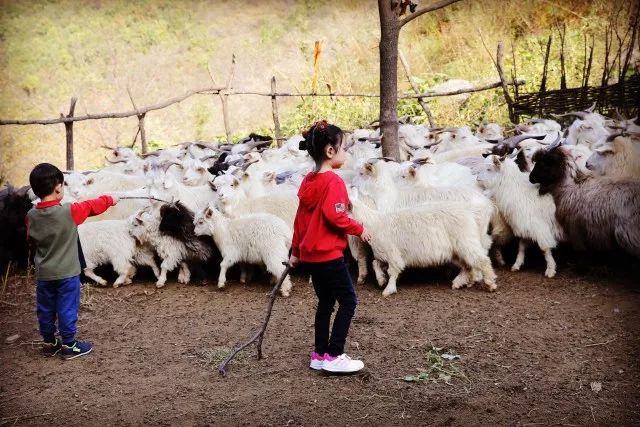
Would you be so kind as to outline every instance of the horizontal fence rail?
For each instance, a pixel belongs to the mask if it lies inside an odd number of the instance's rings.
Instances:
[[[61,113],[59,117],[47,119],[0,119],[0,126],[13,125],[45,125],[64,124],[66,137],[66,161],[68,170],[73,170],[74,166],[73,153],[73,123],[87,120],[120,119],[134,117],[138,117],[138,128],[133,141],[134,146],[139,134],[143,155],[147,152],[146,134],[144,126],[146,114],[152,111],[160,110],[181,102],[195,95],[215,95],[220,97],[223,113],[226,137],[229,142],[231,131],[228,121],[228,105],[226,101],[229,96],[261,96],[271,98],[275,139],[280,146],[283,140],[278,114],[277,97],[349,97],[380,98],[380,93],[341,93],[337,92],[319,93],[315,92],[303,93],[277,92],[275,76],[271,80],[271,92],[265,92],[250,90],[232,90],[231,83],[233,72],[233,62],[229,80],[226,86],[218,86],[211,75],[214,86],[190,90],[180,95],[161,102],[143,107],[138,107],[128,87],[127,90],[134,109],[129,111],[79,115],[74,115],[75,105],[77,101],[76,97],[72,98],[68,114]],[[489,90],[501,87],[512,86],[516,87],[525,84],[524,80],[517,79],[510,81],[503,80],[478,86],[468,89],[463,89],[445,92],[429,91],[422,93],[398,93],[398,99],[416,99],[420,101],[425,98],[430,98],[452,96]]]

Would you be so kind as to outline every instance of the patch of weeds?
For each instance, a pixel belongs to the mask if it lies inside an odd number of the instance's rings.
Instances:
[[[232,350],[231,348],[224,346],[215,346],[211,348],[206,348],[196,353],[197,360],[200,365],[206,368],[211,367],[215,369],[221,364]],[[233,365],[245,365],[250,357],[249,353],[245,351],[242,351],[237,354],[233,360]]]
[[[425,355],[426,367],[418,369],[417,375],[407,375],[401,379],[407,382],[414,382],[418,383],[427,381],[436,383],[441,381],[448,385],[453,385],[451,381],[455,378],[467,378],[457,365],[455,361],[461,359],[457,353],[452,350],[443,351],[444,349],[432,346]]]
[[[96,293],[93,285],[86,284],[81,284],[80,297],[80,306],[84,309],[93,310],[97,302]]]

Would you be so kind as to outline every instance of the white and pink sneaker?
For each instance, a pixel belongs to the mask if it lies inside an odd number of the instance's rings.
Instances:
[[[359,360],[353,360],[347,355],[344,353],[336,357],[331,356],[327,354],[324,355],[324,361],[322,364],[322,370],[333,373],[354,373],[359,371],[364,368],[364,363]]]
[[[325,359],[325,355],[328,356],[328,354],[322,355],[319,354],[315,352],[310,353],[310,368],[316,370],[322,370],[323,368],[323,364]]]

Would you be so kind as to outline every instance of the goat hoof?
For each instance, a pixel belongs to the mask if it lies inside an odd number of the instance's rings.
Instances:
[[[556,275],[556,271],[554,270],[546,270],[545,272],[545,276],[548,278],[552,278]]]
[[[382,294],[384,298],[385,297],[388,297],[398,292],[396,290],[390,291],[384,290]]]
[[[497,289],[497,285],[494,283],[490,284],[486,284],[488,285],[488,290],[491,292],[495,291]]]
[[[117,288],[121,285],[120,284],[114,283],[113,286],[113,288]]]
[[[226,284],[224,283],[220,283],[219,281],[218,286],[217,284],[218,289],[222,289],[224,288]]]
[[[165,283],[163,282],[156,282],[156,288],[161,288],[165,286]]]
[[[514,272],[518,271],[520,270],[520,266],[517,266],[515,265],[511,267],[511,271]]]

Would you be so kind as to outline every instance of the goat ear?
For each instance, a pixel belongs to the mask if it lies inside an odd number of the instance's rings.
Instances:
[[[374,168],[373,164],[369,162],[365,162],[364,167],[366,172],[372,175]]]
[[[494,155],[492,160],[495,167],[499,169],[501,166],[501,161],[499,157],[495,155]]]
[[[614,148],[608,145],[607,145],[594,149],[595,153],[596,152],[603,155],[609,154],[613,154],[614,152]],[[613,143],[615,144],[615,139]]]
[[[205,217],[207,218],[211,218],[213,214],[213,210],[209,207],[208,207],[205,212]]]
[[[276,178],[276,174],[273,172],[265,172],[263,178],[264,182],[268,183],[274,181]]]

